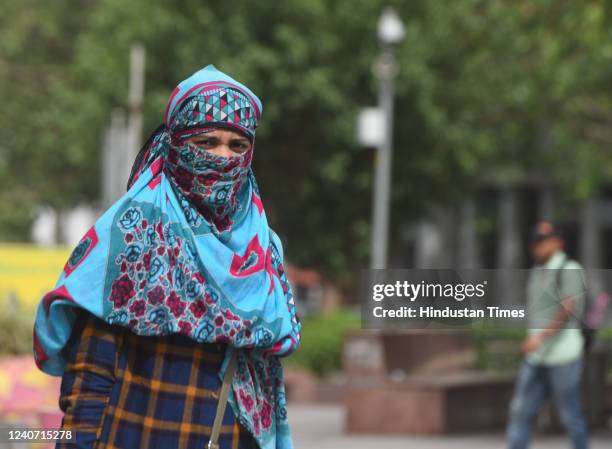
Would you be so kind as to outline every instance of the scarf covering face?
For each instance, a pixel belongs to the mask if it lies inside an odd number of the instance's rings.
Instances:
[[[229,402],[237,418],[254,436],[262,449],[288,449],[293,447],[287,417],[283,371],[280,359],[299,347],[301,325],[297,317],[291,289],[283,269],[283,252],[280,240],[268,224],[251,165],[253,149],[233,158],[224,158],[185,142],[187,137],[221,127],[238,130],[254,141],[256,123],[263,109],[260,100],[246,87],[209,65],[179,84],[172,94],[167,105],[164,124],[148,139],[130,182],[128,191],[99,218],[74,249],[54,289],[45,295],[38,306],[33,334],[34,357],[38,367],[48,374],[62,376],[65,363],[62,350],[68,341],[76,316],[74,307],[83,308],[110,324],[126,327],[138,335],[157,336],[180,333],[198,342],[229,344],[219,377],[223,376],[233,351],[240,349]]]

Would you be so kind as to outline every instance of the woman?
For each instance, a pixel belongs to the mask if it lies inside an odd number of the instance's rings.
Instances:
[[[135,161],[126,194],[105,212],[74,249],[54,290],[45,295],[38,307],[34,331],[34,357],[39,368],[52,375],[63,375],[60,407],[64,410],[63,429],[72,429],[77,438],[63,447],[164,448],[204,448],[211,438],[213,421],[223,401],[221,383],[226,373],[230,389],[219,437],[220,448],[252,447],[285,449],[293,447],[287,419],[281,358],[296,350],[300,341],[300,325],[284,270],[281,241],[269,227],[251,167],[256,126],[261,116],[262,104],[255,94],[245,86],[209,65],[179,84],[171,94],[165,112],[164,123],[152,134]]]

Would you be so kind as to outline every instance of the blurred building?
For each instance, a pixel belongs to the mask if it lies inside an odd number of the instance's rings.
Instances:
[[[330,282],[326,282],[318,271],[311,269],[303,268],[299,268],[290,264],[285,264],[285,270],[289,281],[292,287],[297,309],[302,317],[310,315],[330,313],[338,309],[343,304],[343,296],[341,291]]]
[[[590,288],[593,292],[612,291],[612,279],[606,279],[601,269],[612,268],[612,187],[582,202],[573,204],[562,200],[554,187],[537,176],[528,176],[520,182],[500,185],[493,183],[483,184],[476,193],[460,204],[434,208],[418,222],[404,226],[403,238],[408,248],[404,259],[396,262],[398,266],[421,268],[442,268],[465,269],[478,268],[511,270],[529,268],[532,263],[528,250],[528,234],[534,224],[541,219],[554,220],[562,228],[567,253],[588,269]]]

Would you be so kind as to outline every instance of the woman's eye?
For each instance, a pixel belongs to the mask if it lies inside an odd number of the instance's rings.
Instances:
[[[214,144],[213,143],[210,139],[203,139],[195,142],[195,143],[197,146],[206,147],[210,147]]]
[[[236,151],[240,151],[241,152],[248,150],[249,146],[248,144],[241,142],[236,143],[232,144],[232,148]]]

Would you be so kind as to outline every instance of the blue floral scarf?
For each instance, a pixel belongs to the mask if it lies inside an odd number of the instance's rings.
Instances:
[[[139,335],[156,336],[180,333],[200,342],[229,344],[219,377],[223,375],[233,351],[238,349],[238,364],[229,401],[237,418],[254,436],[262,449],[288,449],[293,447],[287,419],[283,371],[280,359],[299,348],[301,328],[290,287],[283,269],[283,252],[280,240],[268,225],[251,165],[253,149],[233,158],[224,158],[186,143],[185,138],[222,126],[238,130],[254,141],[255,129],[262,110],[261,102],[249,89],[211,66],[207,66],[178,85],[169,99],[164,124],[151,137],[145,146],[131,178],[128,191],[99,218],[72,252],[54,289],[43,297],[38,307],[34,331],[34,357],[39,368],[50,375],[62,375],[65,363],[61,352],[68,340],[76,317],[74,307],[80,307],[114,325],[124,326]]]

